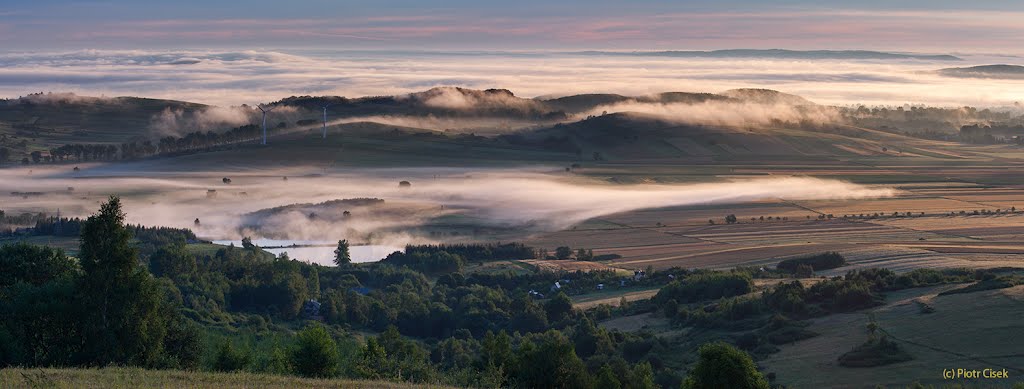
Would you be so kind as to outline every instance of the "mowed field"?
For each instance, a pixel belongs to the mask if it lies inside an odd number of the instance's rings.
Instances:
[[[781,351],[759,362],[764,371],[777,373],[777,383],[798,388],[833,388],[858,387],[855,383],[871,377],[872,386],[879,384],[895,387],[902,387],[916,381],[926,384],[943,385],[960,384],[981,387],[1009,387],[1018,382],[1024,382],[1024,342],[1019,337],[1024,325],[1020,318],[1024,313],[1024,286],[979,292],[938,296],[941,291],[959,287],[953,284],[939,287],[914,289],[889,294],[885,305],[874,309],[846,314],[837,314],[814,320],[808,329],[821,335],[780,347]],[[838,357],[867,340],[869,317],[873,317],[881,330],[913,356],[913,360],[884,366],[865,368],[848,368],[837,365]],[[942,377],[943,369],[1006,369],[1011,379],[967,380],[945,381]],[[922,313],[918,300],[934,308],[933,313]]]
[[[573,304],[574,308],[584,310],[602,305],[617,306],[620,304],[623,298],[628,302],[652,298],[660,291],[660,287],[637,288],[620,288],[616,285],[608,285],[606,290],[573,297]]]
[[[563,245],[594,250],[595,255],[614,254],[622,257],[604,263],[626,269],[682,267],[689,268],[729,268],[737,266],[770,266],[785,258],[828,251],[840,251],[848,260],[849,266],[822,273],[827,275],[844,273],[854,268],[885,267],[897,271],[907,271],[919,268],[968,267],[973,268],[1024,267],[1024,187],[983,185],[960,182],[946,184],[937,182],[896,185],[898,192],[893,198],[811,201],[776,199],[743,204],[717,204],[641,210],[607,216],[585,222],[571,229],[534,236],[527,243],[552,248]],[[725,225],[724,216],[736,214],[739,223]]]
[[[76,237],[37,236],[16,236],[14,237],[4,237],[0,238],[0,245],[19,243],[24,243],[36,245],[43,245],[64,250],[66,254],[73,256],[78,254],[80,240]]]

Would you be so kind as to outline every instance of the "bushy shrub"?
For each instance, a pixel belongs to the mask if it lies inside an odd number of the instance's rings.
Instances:
[[[441,273],[460,272],[464,266],[465,262],[460,255],[452,254],[445,251],[435,251],[429,252],[423,251],[419,251],[411,253],[405,253],[396,251],[382,260],[381,263],[397,266],[405,266],[411,269],[427,273]]]
[[[757,369],[754,363],[749,355],[727,344],[719,342],[702,345],[699,351],[699,360],[682,386],[685,389],[716,388],[749,389],[768,389],[769,385],[767,381]]]
[[[824,270],[837,268],[846,265],[845,258],[840,254],[836,252],[826,252],[819,254],[789,259],[781,261],[777,266],[777,269],[786,271],[790,273],[796,273],[800,265],[807,265],[816,270]]]
[[[690,303],[703,300],[716,299],[724,297],[731,297],[745,294],[751,292],[753,284],[751,276],[745,273],[700,273],[689,276],[682,280],[673,281],[661,289],[654,300],[662,302],[673,299],[680,303]]]
[[[291,353],[291,363],[295,373],[308,377],[332,377],[337,375],[340,362],[340,357],[337,344],[322,324],[314,323],[299,332],[297,336],[297,342]]]
[[[246,369],[252,362],[252,354],[247,350],[235,348],[230,340],[225,340],[218,349],[215,356],[212,368],[215,370],[228,372],[242,370]]]
[[[888,339],[888,337],[882,336],[883,337],[873,338],[865,343],[842,355],[838,359],[839,365],[847,367],[868,367],[881,366],[910,360],[914,358],[907,353],[895,342]]]

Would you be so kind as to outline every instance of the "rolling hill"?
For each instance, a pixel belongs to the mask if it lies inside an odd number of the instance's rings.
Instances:
[[[643,160],[677,158],[691,158],[721,160],[744,159],[754,157],[830,158],[855,156],[880,148],[874,140],[828,132],[817,128],[779,127],[738,128],[719,126],[706,126],[682,124],[653,116],[635,113],[617,113],[594,117],[574,123],[560,125],[522,135],[528,139],[564,139],[584,151],[583,156],[588,159],[625,160]]]
[[[502,89],[475,90],[445,86],[407,95],[357,98],[304,96],[285,98],[273,104],[291,108],[277,112],[270,134],[271,148],[254,145],[249,135],[189,146],[178,137],[173,153],[149,154],[142,158],[174,156],[172,165],[188,166],[213,162],[251,166],[277,160],[276,165],[319,164],[365,166],[395,166],[424,165],[450,166],[528,164],[564,164],[576,162],[620,162],[645,160],[700,161],[732,161],[765,158],[812,161],[829,161],[895,154],[902,156],[943,156],[930,151],[913,151],[928,141],[836,122],[808,122],[799,118],[807,112],[819,113],[833,108],[819,106],[799,96],[766,89],[732,89],[719,94],[674,92],[640,96],[609,94],[584,94],[553,98],[522,98]],[[66,144],[105,143],[117,146],[124,142],[157,141],[148,129],[155,117],[171,110],[196,113],[210,107],[186,102],[132,98],[92,98],[70,95],[38,96],[0,103],[0,146],[13,150],[11,161],[17,161],[33,150],[44,150]],[[753,108],[770,113],[781,107],[796,118],[739,124],[695,124],[687,118],[689,106],[698,114],[713,109],[724,115]],[[326,141],[318,133],[323,104],[332,104],[328,110],[332,121]],[[477,127],[450,130],[430,129],[423,127],[475,121]],[[188,141],[204,142],[208,136],[202,131]],[[506,127],[512,121],[518,128]],[[257,127],[247,129],[255,135]]]
[[[579,53],[586,55],[607,55],[646,56],[692,58],[763,58],[786,59],[799,59],[803,60],[814,59],[870,60],[901,60],[908,59],[942,61],[957,61],[962,59],[951,55],[938,55],[903,53],[857,50],[811,50],[807,51],[778,49],[728,49],[724,50],[700,51],[648,51],[626,52],[591,51]]]
[[[14,129],[30,132],[40,132],[41,136],[50,137],[69,131],[82,131],[78,136],[88,137],[84,140],[92,142],[111,140],[116,137],[142,136],[154,117],[169,109],[173,110],[194,111],[209,107],[202,104],[171,100],[165,100],[134,97],[91,97],[66,93],[62,94],[36,94],[0,102],[0,122]]]
[[[437,87],[424,91],[405,95],[352,98],[333,96],[293,96],[278,101],[271,104],[301,108],[316,112],[320,111],[324,105],[330,105],[330,115],[337,117],[349,117],[395,115],[453,117],[493,117],[544,120],[562,120],[566,118],[565,113],[553,108],[541,101],[518,97],[510,91],[503,89],[476,90],[457,87]]]
[[[1024,79],[1024,66],[1003,64],[997,64],[993,65],[985,65],[969,67],[960,67],[940,69],[937,72],[941,75],[949,77],[968,78],[984,78],[1007,79]]]
[[[318,128],[272,135],[268,146],[241,144],[230,148],[147,161],[153,169],[182,169],[199,168],[214,163],[224,167],[252,168],[273,162],[272,167],[313,166],[391,167],[412,166],[491,167],[532,165],[565,166],[582,163],[588,166],[629,163],[692,164],[712,164],[723,165],[769,161],[798,165],[825,165],[848,164],[850,160],[870,158],[954,158],[936,151],[947,147],[939,143],[886,132],[844,125],[822,127],[791,125],[748,127],[703,126],[683,124],[641,113],[616,113],[590,117],[579,121],[491,136],[435,131],[369,122],[346,123],[329,126],[327,139],[322,139]]]
[[[119,144],[126,141],[152,139],[160,135],[150,130],[154,119],[165,112],[177,112],[189,114],[208,108],[208,106],[195,103],[134,97],[90,97],[64,93],[60,94],[34,94],[15,99],[0,101],[0,147],[7,149],[12,161],[17,161],[34,151],[44,151],[67,144]]]

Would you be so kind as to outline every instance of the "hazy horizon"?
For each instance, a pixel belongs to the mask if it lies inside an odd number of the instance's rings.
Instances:
[[[71,92],[82,95],[135,96],[182,100],[218,105],[258,104],[293,95],[365,96],[402,94],[442,86],[508,89],[523,97],[593,93],[640,95],[672,91],[713,93],[735,88],[767,88],[800,95],[820,104],[909,105],[1012,107],[1024,85],[1021,79],[1005,80],[943,77],[933,72],[946,67],[1021,63],[1018,37],[1024,34],[1024,4],[1008,1],[964,2],[915,0],[901,3],[788,0],[769,4],[747,0],[728,2],[646,0],[635,2],[594,1],[486,3],[452,0],[425,3],[408,0],[368,3],[348,1],[301,1],[284,3],[259,0],[240,5],[227,2],[186,0],[177,2],[44,0],[0,8],[0,97],[10,98],[37,92]],[[824,60],[764,58],[683,58],[650,56],[580,55],[579,51],[680,51],[725,49],[858,50],[959,56],[963,62],[914,59]]]
[[[699,92],[716,93],[735,88],[766,88],[799,95],[822,105],[893,105],[916,104],[943,106],[1012,107],[1018,104],[1017,90],[1024,87],[1024,80],[1010,79],[948,77],[937,73],[938,69],[1013,62],[1012,58],[961,54],[958,60],[910,59],[827,59],[726,57],[681,57],[552,51],[524,51],[516,52],[372,50],[125,50],[23,51],[0,53],[0,97],[13,98],[39,92],[70,93],[87,96],[134,96],[188,101],[223,106],[264,103],[295,95],[336,95],[350,97],[406,94],[441,86],[457,86],[475,89],[506,88],[521,97],[561,96],[584,93],[613,93],[629,95],[646,95],[664,92]]]

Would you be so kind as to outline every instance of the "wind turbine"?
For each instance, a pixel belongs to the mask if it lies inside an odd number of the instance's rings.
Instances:
[[[267,128],[266,117],[268,112],[272,111],[272,110],[277,107],[269,106],[265,108],[261,104],[256,106],[261,110],[262,114],[262,125],[263,129],[262,138],[262,145],[266,145]]]
[[[326,140],[327,128],[327,108],[336,104],[337,103],[329,103],[331,104],[322,105],[323,113],[323,121],[322,138]]]

